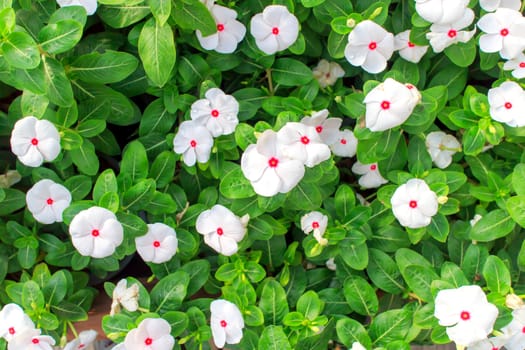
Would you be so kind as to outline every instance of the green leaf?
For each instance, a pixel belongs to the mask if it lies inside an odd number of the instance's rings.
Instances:
[[[111,169],[106,169],[98,176],[97,180],[93,189],[93,201],[98,202],[102,196],[106,193],[111,192],[118,193],[118,186],[116,177],[114,171]]]
[[[41,65],[43,70],[47,96],[50,102],[62,107],[68,107],[73,104],[74,100],[71,84],[65,73],[64,68],[60,62],[50,57],[42,56],[42,60]]]
[[[124,28],[138,22],[151,13],[149,7],[142,1],[131,4],[127,1],[120,1],[117,3],[111,3],[115,6],[100,6],[97,10],[97,14],[105,23],[114,28]]]
[[[41,119],[46,111],[49,105],[49,101],[45,95],[34,94],[34,93],[28,90],[25,90],[22,95],[21,105],[22,111],[24,115],[31,115]]]
[[[42,49],[51,54],[63,53],[73,48],[80,40],[82,36],[83,30],[82,24],[75,20],[65,19],[55,22],[57,23],[50,23],[39,31],[38,38]]]
[[[76,304],[71,302],[66,301],[62,301],[57,305],[51,305],[51,310],[60,320],[65,321],[70,321],[74,322],[87,320],[88,316],[86,311]]]
[[[511,286],[511,278],[509,269],[503,261],[499,257],[491,255],[487,259],[483,267],[482,273],[486,281],[488,287],[491,292],[495,292],[501,295],[505,295],[509,293]]]
[[[393,309],[381,313],[375,318],[371,322],[369,330],[369,334],[373,342],[374,346],[388,345],[391,342],[397,340],[404,339],[408,332],[409,332],[412,321],[412,313],[405,309]]]
[[[285,206],[291,209],[300,210],[314,210],[320,207],[322,200],[322,195],[318,186],[312,186],[305,182],[301,182],[289,192],[286,199]]]
[[[158,132],[164,134],[171,130],[176,120],[176,114],[170,113],[168,111],[164,104],[163,99],[159,98],[148,105],[145,110],[140,121],[139,130],[139,135],[143,136],[153,132]]]
[[[59,270],[52,275],[46,282],[42,289],[43,294],[47,303],[51,305],[57,305],[64,299],[66,295],[68,290],[67,285],[67,279],[66,274],[63,270]]]
[[[166,214],[170,214],[175,213],[177,209],[177,205],[173,198],[169,194],[156,191],[151,198],[145,209],[147,212],[156,215]]]
[[[296,310],[301,313],[304,317],[308,319],[313,320],[321,313],[324,307],[324,304],[319,297],[315,292],[310,290],[304,293],[297,301]]]
[[[339,218],[344,218],[348,215],[350,210],[355,206],[355,200],[356,198],[354,192],[350,186],[346,184],[341,184],[338,188],[335,194],[335,209],[337,214]]]
[[[138,42],[138,51],[144,67],[145,72],[154,85],[160,87],[164,86],[171,76],[176,60],[176,51],[173,31],[169,25],[160,25],[153,17],[146,22],[141,31]]]
[[[502,209],[496,209],[483,216],[475,225],[470,228],[470,239],[482,242],[489,242],[507,235],[514,229],[515,223],[513,220],[513,213],[519,212],[519,204],[509,199],[507,205],[509,209],[509,213]]]
[[[426,266],[414,265],[409,265],[402,269],[401,272],[409,288],[422,300],[426,302],[433,302],[433,296],[431,292],[431,287],[432,281],[440,279],[435,271],[431,268]]]
[[[346,239],[338,244],[341,250],[340,255],[343,259],[346,264],[352,268],[356,270],[361,270],[365,269],[368,264],[369,260],[367,245],[364,242],[359,244],[350,240]]]
[[[15,12],[13,8],[11,8],[11,4],[7,5],[4,9],[4,7],[0,7],[2,9],[0,12],[0,37],[5,37],[9,35],[15,28],[16,22],[16,17]]]
[[[186,296],[190,278],[187,272],[181,270],[170,274],[160,280],[155,286],[150,293],[151,301],[151,310],[161,314],[168,311],[175,311],[181,306],[182,302]]]
[[[281,323],[285,315],[289,312],[289,308],[285,292],[280,283],[273,279],[269,279],[264,285],[261,295],[259,306],[263,313],[266,325],[276,325]]]
[[[517,195],[525,195],[525,164],[521,163],[520,163],[515,166],[513,171],[512,174],[512,184],[513,188]]]
[[[327,46],[329,54],[335,59],[340,59],[344,57],[344,51],[346,46],[348,42],[347,35],[340,34],[335,32],[336,31],[331,31],[328,37],[328,46]]]
[[[386,253],[378,249],[371,248],[369,251],[369,263],[367,267],[367,273],[374,285],[387,292],[393,294],[400,294],[405,288],[404,282],[398,267],[393,259]]]
[[[465,43],[460,42],[455,44],[448,47],[444,50],[445,55],[456,65],[460,67],[469,67],[474,61],[476,57],[477,50],[477,46],[475,40],[470,40]]]
[[[184,29],[201,31],[203,38],[217,32],[216,23],[210,12],[206,6],[198,0],[187,0],[183,1],[174,1],[175,6],[172,12],[172,15],[177,25]]]
[[[162,318],[166,320],[170,324],[171,328],[171,335],[175,337],[179,336],[187,329],[189,321],[186,313],[177,311],[168,311],[162,315]]]
[[[83,137],[89,137],[87,138],[93,137],[102,133],[106,128],[106,121],[102,119],[89,119],[91,120],[82,121],[82,122],[78,124],[77,129],[78,133]]]
[[[187,263],[180,268],[181,270],[186,272],[189,276],[190,280],[187,289],[187,295],[191,296],[197,292],[208,280],[210,276],[210,272],[211,268],[210,264],[208,260],[202,259],[194,260]]]
[[[274,64],[272,68],[272,76],[276,83],[286,86],[297,86],[304,85],[311,81],[313,78],[312,70],[307,66],[300,61],[288,58],[282,58],[277,60]]]
[[[93,176],[97,174],[99,167],[99,160],[95,152],[94,146],[89,140],[85,139],[79,148],[75,149],[69,151],[71,155],[74,164],[78,167],[79,171],[87,175]]]
[[[13,68],[28,69],[36,68],[40,62],[40,54],[37,45],[31,36],[24,32],[13,32],[6,38],[1,46],[3,57]]]
[[[448,90],[448,96],[449,100],[454,98],[460,94],[464,90],[467,80],[468,72],[467,68],[459,67],[455,65],[448,65],[443,69],[439,70],[439,71],[430,81],[428,87],[440,86],[441,85],[446,86]]]
[[[80,148],[82,146],[84,139],[81,137],[79,133],[73,130],[69,129],[66,129],[62,131],[61,140],[60,138],[62,148],[69,151]]]
[[[364,278],[357,276],[350,276],[345,279],[343,287],[345,297],[352,310],[359,314],[371,316],[376,314],[378,311],[379,304],[377,296],[374,289]]]
[[[271,349],[276,350],[293,350],[288,340],[288,338],[284,332],[281,326],[272,325],[264,328],[258,342],[258,350],[267,350]]]
[[[130,175],[132,180],[134,183],[141,179],[145,179],[148,175],[149,164],[145,147],[143,145],[140,141],[133,141],[128,144],[124,150],[120,167],[120,172],[125,173]]]
[[[253,197],[255,193],[251,184],[248,179],[245,178],[240,166],[236,165],[232,166],[230,171],[223,175],[219,187],[220,193],[224,196],[231,199],[239,199]]]
[[[371,340],[366,330],[361,323],[357,321],[350,318],[345,317],[338,320],[336,324],[336,330],[338,338],[344,345],[350,348],[356,342],[358,342],[367,349],[371,347]]]
[[[77,78],[84,81],[92,83],[105,84],[117,82],[123,80],[135,71],[138,65],[138,59],[130,53],[107,50],[103,54],[96,52],[80,56],[72,62],[69,68],[72,78]]]
[[[117,212],[117,217],[118,221],[122,224],[124,231],[125,237],[129,237],[134,238],[145,234],[148,230],[147,225],[141,218],[136,215],[121,212]]]
[[[175,155],[172,151],[164,151],[157,156],[151,165],[149,176],[155,180],[158,188],[162,188],[170,184],[174,177],[176,164]]]
[[[32,281],[28,281],[24,283],[22,291],[22,305],[24,309],[31,310],[43,309],[45,305],[44,297],[42,292],[39,286],[36,282]]]
[[[152,13],[155,18],[160,25],[164,25],[170,16],[172,4],[172,0],[149,0],[148,3],[150,7]]]
[[[141,179],[134,185],[129,189],[123,193],[122,202],[122,206],[124,210],[135,210],[146,209],[155,192],[156,184],[153,179]]]
[[[468,129],[463,136],[462,142],[463,144],[463,152],[467,155],[475,155],[479,154],[482,150],[485,144],[485,137],[482,130],[477,126]]]
[[[443,214],[439,213],[433,216],[431,222],[427,228],[427,232],[435,239],[440,242],[446,242],[450,229],[448,220]]]
[[[26,205],[26,194],[18,190],[9,188],[3,189],[5,196],[0,202],[0,216],[4,216],[16,211],[22,208]]]

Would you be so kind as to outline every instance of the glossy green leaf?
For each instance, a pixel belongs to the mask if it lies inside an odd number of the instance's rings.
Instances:
[[[138,63],[138,59],[129,53],[106,50],[103,54],[96,52],[80,56],[71,63],[69,70],[73,78],[75,78],[92,83],[104,84],[118,82],[123,80],[136,70]]]
[[[5,60],[14,68],[27,69],[36,68],[40,62],[40,53],[35,42],[31,36],[24,32],[13,32],[5,38],[1,48]]]

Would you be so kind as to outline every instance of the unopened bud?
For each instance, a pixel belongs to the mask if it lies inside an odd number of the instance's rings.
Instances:
[[[447,203],[448,199],[448,197],[446,196],[439,196],[437,199],[439,204],[443,204]]]
[[[520,297],[515,294],[511,293],[512,294],[507,294],[505,302],[506,306],[512,309],[517,309],[521,308],[525,305],[523,301]]]
[[[346,23],[347,27],[352,28],[354,28],[356,24],[356,23],[355,19],[351,18],[348,18]]]

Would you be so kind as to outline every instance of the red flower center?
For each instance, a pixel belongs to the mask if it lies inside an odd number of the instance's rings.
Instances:
[[[412,48],[415,47],[415,43],[414,45],[413,43],[409,41],[408,43],[408,47]]]
[[[381,104],[381,108],[384,110],[386,110],[390,108],[390,102],[385,100],[386,101],[382,101]]]
[[[100,233],[98,229],[93,229],[91,232],[91,233],[93,237],[97,237],[101,234]]]
[[[197,142],[195,140],[191,140],[190,142],[190,146],[193,148],[195,148],[197,146]]]
[[[469,320],[470,318],[470,313],[466,311],[462,311],[460,315],[460,318],[465,321]]]
[[[218,117],[219,115],[219,111],[215,109],[211,111],[212,118],[213,117]]]
[[[9,334],[13,335],[14,334],[16,333],[14,327],[10,327],[8,330]]]
[[[221,327],[225,328],[227,326],[227,322],[225,320],[221,320],[220,323]]]
[[[373,42],[370,42],[368,46],[369,50],[375,50],[377,47],[377,43],[372,41]]]
[[[411,84],[408,84],[408,83],[404,85],[410,90],[414,88],[415,87]]]
[[[272,34],[277,35],[279,34],[279,28],[275,27],[273,28],[272,29]]]
[[[219,226],[216,231],[219,236],[222,236],[224,233],[223,229],[220,227]]]
[[[161,245],[159,241],[154,241],[153,244],[154,247],[157,248],[161,246],[159,245]]]
[[[39,339],[35,338],[33,338],[32,341],[33,344],[38,344],[39,343]]]
[[[38,139],[34,138],[31,139],[31,144],[35,146],[38,145],[39,142]]]
[[[370,170],[375,171],[377,169],[377,165],[376,164],[372,164],[370,167]]]
[[[46,202],[48,205],[52,205],[54,202],[55,201],[51,198],[48,198],[46,201]]]
[[[320,225],[319,224],[317,221],[314,221],[312,224],[312,228],[316,229],[319,228]]]
[[[500,35],[504,37],[508,35],[509,34],[509,30],[506,28],[505,28],[500,31]]]
[[[310,142],[309,138],[306,136],[304,136],[300,138],[301,142],[302,143],[306,145]]]
[[[316,127],[316,131],[319,133],[321,133],[323,131],[323,127],[319,125],[319,126]]]
[[[81,349],[85,347],[85,344],[80,344],[78,347],[78,349]]]
[[[457,35],[457,31],[453,29],[450,29],[448,32],[448,36],[451,38],[455,38]]]
[[[268,163],[270,167],[274,168],[278,166],[279,160],[274,157],[273,157],[269,159]]]
[[[220,32],[224,30],[224,25],[222,24],[217,24],[217,30]]]
[[[525,335],[525,325],[522,329],[522,333],[524,333]]]
[[[325,74],[325,76],[328,80],[329,79],[331,75],[329,72]]]
[[[413,200],[412,199],[409,203],[410,208],[416,208],[418,204],[417,205],[417,201]]]
[[[153,339],[148,337],[149,338],[146,338],[144,342],[146,346],[147,345],[148,346],[152,344],[153,343]]]
[[[346,145],[347,144],[347,140],[345,139],[341,139],[340,142],[341,144]]]
[[[505,108],[507,109],[511,109],[512,107],[512,103],[508,102],[507,101],[504,105]]]
[[[525,62],[520,62],[519,65],[520,68],[525,68]]]

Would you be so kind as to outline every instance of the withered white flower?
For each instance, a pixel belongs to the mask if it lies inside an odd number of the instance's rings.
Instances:
[[[117,284],[114,289],[112,295],[112,301],[110,313],[110,317],[121,311],[121,306],[128,311],[133,312],[138,310],[139,285],[135,283],[128,287],[126,279],[121,279]]]
[[[429,225],[433,216],[438,212],[438,204],[437,195],[429,187],[424,180],[418,179],[410,179],[404,184],[398,187],[391,198],[391,202],[393,214],[398,220],[401,225],[410,228],[417,228],[424,227]]]
[[[243,336],[244,320],[238,307],[233,303],[223,299],[218,299],[211,302],[210,307],[211,314],[210,325],[212,331],[213,341],[218,348],[223,348],[227,344],[238,344],[241,340]]]
[[[320,87],[325,88],[328,86],[331,86],[335,84],[337,80],[345,75],[345,72],[339,64],[335,62],[330,62],[324,59],[321,59],[318,64],[313,70],[314,77],[318,82]]]
[[[270,55],[288,48],[296,41],[299,33],[299,22],[295,16],[284,6],[280,5],[269,5],[262,12],[255,15],[251,18],[250,27],[250,32],[255,39],[257,47],[266,54]]]
[[[196,30],[196,35],[202,47],[207,50],[214,50],[220,53],[231,53],[235,51],[239,42],[244,38],[246,31],[246,27],[240,22],[236,20],[237,14],[235,10],[219,5],[212,5],[210,11],[216,23],[217,32],[205,37],[204,38],[200,30]]]
[[[452,160],[452,156],[457,152],[461,150],[461,145],[459,141],[453,136],[445,133],[441,131],[435,131],[430,133],[426,137],[426,147],[434,163],[438,168],[443,169],[447,167],[451,164]]]
[[[148,224],[148,230],[146,234],[135,238],[136,248],[138,253],[145,262],[151,262],[157,264],[163,263],[169,261],[176,253],[178,246],[178,241],[175,230],[171,227],[163,223],[156,223],[152,224]]]
[[[26,203],[29,210],[37,221],[44,224],[50,224],[56,222],[62,222],[62,216],[63,212],[70,204],[72,199],[71,194],[67,188],[60,184],[48,179],[42,179],[33,185],[26,193]]]

